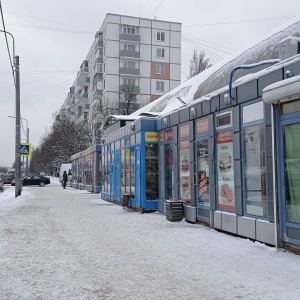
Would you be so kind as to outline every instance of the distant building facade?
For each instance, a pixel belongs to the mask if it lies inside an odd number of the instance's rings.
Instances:
[[[80,124],[87,124],[93,133],[98,131],[105,116],[112,114],[129,114],[173,89],[180,84],[181,72],[181,27],[180,23],[111,14],[107,14],[105,19],[100,29],[95,35],[95,39],[86,58],[82,63],[76,78],[60,110],[56,115],[57,120],[68,117]]]

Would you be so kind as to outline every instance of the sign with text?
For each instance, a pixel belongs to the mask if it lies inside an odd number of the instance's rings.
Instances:
[[[158,142],[158,132],[145,132],[145,142]]]

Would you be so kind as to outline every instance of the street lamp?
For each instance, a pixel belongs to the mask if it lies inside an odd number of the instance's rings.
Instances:
[[[26,143],[29,143],[29,130],[28,123],[27,119],[23,118],[19,118],[22,120],[25,120],[26,122]],[[29,172],[28,163],[28,156],[26,156],[26,166],[25,171],[27,177]],[[16,117],[10,116],[7,117],[14,118]]]
[[[15,131],[15,162],[16,166],[15,179],[15,197],[20,196],[21,194],[21,186],[20,175],[21,171],[20,148],[20,79],[19,60],[19,56],[15,56],[15,47],[14,38],[12,34],[7,31],[3,30],[0,30],[0,32],[2,32],[11,36],[13,40],[13,47],[14,65],[13,67],[15,87],[15,106],[16,104],[15,113],[15,122],[16,126]]]

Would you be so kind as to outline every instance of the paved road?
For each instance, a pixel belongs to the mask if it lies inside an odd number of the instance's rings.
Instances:
[[[250,299],[300,299],[300,256],[276,250],[267,246],[234,237],[197,225],[193,225],[183,221],[178,223],[167,222],[163,215],[158,213],[144,214],[124,210],[119,206],[100,200],[98,195],[69,188],[64,190],[58,185],[52,184],[43,188],[37,187],[26,187],[27,198],[10,208],[8,202],[3,210],[0,203],[0,299],[18,300],[23,299]]]

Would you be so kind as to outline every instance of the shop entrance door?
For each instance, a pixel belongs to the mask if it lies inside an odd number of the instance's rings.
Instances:
[[[115,152],[114,169],[114,194],[117,201],[121,201],[121,163],[121,157],[120,150],[118,150]]]
[[[295,113],[284,117],[280,123],[280,157],[280,182],[281,198],[282,223],[283,241],[295,244],[300,245],[300,138],[299,140],[300,132],[300,113]]]
[[[140,145],[137,145],[135,148],[135,163],[134,161],[135,167],[135,190],[134,192],[135,194],[134,198],[135,198],[136,207],[142,207],[141,204],[141,162]]]
[[[197,219],[209,220],[210,199],[209,198],[209,175],[210,177],[209,171],[208,148],[208,137],[205,136],[200,139],[196,140],[195,145],[196,165],[195,172],[196,170],[195,177],[195,191],[196,199],[197,215]]]

